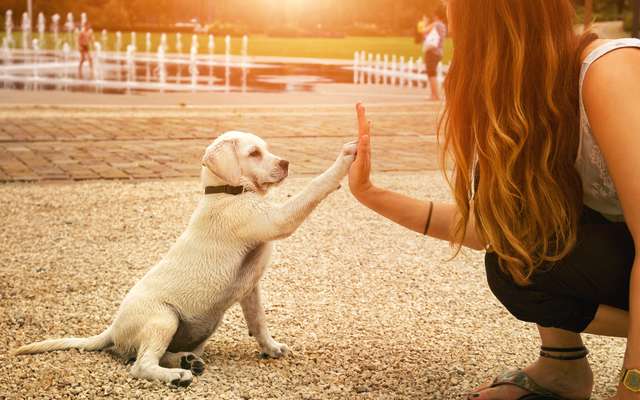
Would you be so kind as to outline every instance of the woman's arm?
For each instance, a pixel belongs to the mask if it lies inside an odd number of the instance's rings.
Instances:
[[[364,107],[358,103],[357,108],[359,131],[358,147],[356,161],[352,164],[349,174],[349,185],[354,196],[363,204],[377,213],[407,228],[422,234],[424,232],[428,217],[431,202],[415,199],[407,196],[374,186],[370,180],[370,161],[371,157],[370,142],[370,124],[366,119]],[[444,203],[434,203],[428,231],[428,235],[436,238],[449,241],[453,240],[452,229],[458,217],[458,211],[456,205]],[[484,243],[476,232],[473,220],[470,220],[463,245],[480,251],[486,247]]]
[[[633,237],[636,250],[636,258],[632,268],[629,299],[629,325],[627,347],[624,364],[628,368],[640,369],[640,255],[638,251],[640,245],[640,50],[632,48],[624,48],[611,53],[596,61],[590,68],[584,83],[583,98],[590,123],[596,140],[603,153],[607,166],[615,185],[623,210],[627,225]],[[618,399],[640,398],[627,390],[621,389],[618,393]]]

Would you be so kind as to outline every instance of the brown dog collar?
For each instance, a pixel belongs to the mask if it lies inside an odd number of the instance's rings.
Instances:
[[[223,193],[233,195],[238,195],[244,193],[244,187],[240,186],[223,185],[219,186],[206,186],[204,193],[205,195]]]

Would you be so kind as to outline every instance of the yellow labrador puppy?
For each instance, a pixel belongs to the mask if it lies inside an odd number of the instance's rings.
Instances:
[[[267,329],[264,310],[260,298],[260,280],[268,264],[272,249],[271,241],[291,235],[310,213],[325,197],[338,188],[341,180],[347,173],[356,152],[356,143],[346,144],[331,167],[313,180],[303,191],[282,204],[269,203],[263,196],[271,186],[279,184],[288,175],[288,162],[272,154],[264,140],[252,134],[232,131],[221,135],[207,148],[202,161],[201,181],[204,193],[186,229],[162,260],[150,270],[126,295],[110,326],[98,335],[86,338],[51,339],[21,347],[14,354],[25,354],[74,348],[88,350],[109,349],[126,358],[137,359],[130,370],[134,377],[167,382],[179,386],[188,386],[195,375],[203,373],[204,363],[200,357],[207,339],[214,333],[227,309],[240,301],[250,334],[254,336],[265,356],[280,357],[287,353],[287,346],[274,340]]]

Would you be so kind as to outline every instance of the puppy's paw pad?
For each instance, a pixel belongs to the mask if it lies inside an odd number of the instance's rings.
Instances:
[[[180,362],[180,366],[182,369],[189,370],[195,375],[200,375],[204,372],[205,364],[203,360],[197,356],[193,354],[189,354],[181,357]]]
[[[191,365],[191,370],[193,374],[197,376],[202,375],[205,369],[205,364],[203,361],[199,360],[195,360]]]
[[[192,382],[192,380],[187,380],[175,379],[171,381],[171,384],[176,387],[188,387]]]
[[[193,380],[193,376],[191,372],[187,370],[186,370],[179,373],[178,377],[175,378],[170,381],[171,385],[175,387],[187,387],[191,384]]]

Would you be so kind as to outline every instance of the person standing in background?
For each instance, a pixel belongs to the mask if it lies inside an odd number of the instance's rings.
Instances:
[[[93,38],[93,32],[89,23],[85,23],[82,28],[79,34],[78,39],[78,48],[80,52],[80,60],[78,68],[78,75],[79,79],[83,79],[82,68],[85,58],[89,62],[91,73],[93,73],[93,63],[92,58],[90,52],[90,44]]]
[[[446,13],[443,6],[439,6],[435,11],[433,17],[434,22],[429,25],[426,30],[426,35],[423,44],[424,60],[431,93],[430,99],[436,101],[440,100],[437,76],[437,68],[443,56],[444,41],[447,35],[447,28],[445,22],[445,17]]]

